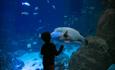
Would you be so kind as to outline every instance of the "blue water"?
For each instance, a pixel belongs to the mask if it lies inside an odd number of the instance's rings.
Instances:
[[[42,56],[39,51],[37,52],[30,50],[28,53],[27,51],[22,55],[17,57],[17,59],[18,59],[24,62],[25,65],[23,66],[21,70],[37,70],[35,69],[43,70],[42,60]],[[67,66],[69,62],[69,60],[73,52],[77,51],[80,46],[77,44],[72,44],[74,45],[70,44],[67,44],[69,45],[65,44],[64,46],[64,50],[63,51],[60,55],[55,58],[55,69],[58,70],[60,69],[60,65],[63,65],[63,69],[68,69],[68,66]],[[57,48],[58,50],[58,45]]]
[[[4,51],[10,55],[13,60],[12,66],[14,69],[15,70],[37,70],[35,69],[42,70],[43,68],[42,61],[42,57],[40,54],[40,49],[43,43],[43,41],[39,38],[41,33],[45,31],[53,32],[54,29],[58,27],[70,27],[75,29],[79,31],[81,35],[85,36],[94,35],[95,35],[96,28],[97,22],[102,11],[104,10],[100,0],[93,0],[95,1],[89,0],[9,0],[11,1],[4,0],[0,0],[0,34],[1,32],[0,41],[0,51]],[[56,69],[59,70],[60,65],[64,66],[64,70],[68,68],[68,62],[73,52],[78,50],[80,46],[79,44],[71,42],[72,43],[65,43],[62,41],[55,41],[53,40],[57,47],[58,50],[61,44],[64,44],[64,51],[55,59],[56,61]],[[55,34],[58,36],[59,33]]]

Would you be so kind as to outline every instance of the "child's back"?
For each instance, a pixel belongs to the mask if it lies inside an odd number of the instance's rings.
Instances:
[[[64,46],[62,45],[59,50],[59,51],[56,50],[56,46],[50,41],[51,37],[49,32],[45,32],[43,33],[42,33],[41,37],[44,42],[45,42],[42,47],[41,49],[41,53],[43,56],[43,62],[44,70],[54,70],[54,60],[55,56],[56,56],[62,52]]]

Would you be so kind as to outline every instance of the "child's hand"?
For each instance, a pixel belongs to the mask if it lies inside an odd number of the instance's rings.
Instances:
[[[59,55],[61,53],[64,47],[64,45],[61,45],[59,50],[58,53]]]

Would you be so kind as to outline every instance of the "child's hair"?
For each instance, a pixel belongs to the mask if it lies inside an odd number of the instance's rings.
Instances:
[[[43,32],[41,35],[42,40],[45,41],[49,41],[51,38],[50,32]]]

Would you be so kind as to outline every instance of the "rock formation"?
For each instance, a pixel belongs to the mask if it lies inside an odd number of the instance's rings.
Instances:
[[[107,9],[100,19],[100,20],[97,27],[97,31],[96,35],[104,39],[104,41],[105,39],[107,43],[109,48],[109,52],[111,55],[111,57],[113,61],[114,64],[115,62],[115,9]]]
[[[105,42],[106,41],[98,37],[89,37],[87,38],[88,42],[88,45],[86,45],[82,47],[77,51],[74,53],[73,54],[69,64],[69,70],[106,70],[110,65],[110,63],[111,61],[107,59],[111,56],[108,54],[108,48],[109,50],[107,43]]]

